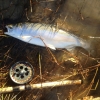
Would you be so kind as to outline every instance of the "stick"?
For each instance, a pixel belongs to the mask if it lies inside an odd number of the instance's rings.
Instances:
[[[80,80],[65,80],[63,81],[58,81],[48,82],[35,84],[25,85],[18,86],[14,87],[10,87],[0,88],[0,93],[5,93],[17,91],[31,90],[34,89],[40,89],[42,85],[42,88],[55,87],[59,86],[72,85],[77,85],[82,83],[82,81]]]
[[[0,35],[4,35],[3,32],[3,30],[0,30]]]

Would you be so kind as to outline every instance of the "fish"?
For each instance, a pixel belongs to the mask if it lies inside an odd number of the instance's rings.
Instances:
[[[20,23],[13,25],[14,24],[10,25],[6,25],[7,30],[8,31],[3,33],[10,36],[11,36],[20,40],[31,44],[40,46],[45,47],[47,46],[48,47],[51,49],[56,50],[57,48],[60,49],[58,48],[63,49],[67,49],[67,50],[74,47],[81,47],[85,49],[88,49],[89,48],[89,44],[87,43],[88,42],[78,37],[73,34],[70,34],[72,33],[66,31],[59,28],[59,29],[54,25],[41,23],[37,23],[23,22],[25,23]]]

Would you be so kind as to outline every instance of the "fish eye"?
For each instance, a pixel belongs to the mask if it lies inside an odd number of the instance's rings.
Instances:
[[[8,25],[8,26],[11,30],[13,27],[12,25]]]

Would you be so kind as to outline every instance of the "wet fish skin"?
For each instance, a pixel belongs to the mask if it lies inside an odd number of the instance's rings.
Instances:
[[[7,25],[6,27],[8,31],[9,32],[5,32],[5,34],[6,34],[13,37],[25,42],[36,45],[45,47],[46,46],[52,49],[61,48],[65,48],[67,49],[78,46],[84,48],[84,49],[88,49],[89,48],[89,44],[84,40],[81,39],[74,35],[70,34],[70,33],[60,29],[58,29],[54,26],[40,23],[31,23],[27,22],[25,23],[21,23],[14,25]]]

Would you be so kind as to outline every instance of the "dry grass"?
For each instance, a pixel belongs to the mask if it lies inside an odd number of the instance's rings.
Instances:
[[[7,36],[0,34],[0,88],[3,87],[1,88],[8,86],[17,86],[10,80],[9,75],[9,70],[10,68],[15,62],[20,61],[26,61],[30,62],[33,66],[35,70],[35,74],[33,80],[28,84],[32,84],[49,81],[63,80],[70,79],[80,79],[84,81],[81,85],[59,87],[52,87],[45,90],[46,89],[31,90],[27,90],[22,92],[5,94],[0,94],[0,100],[41,100],[41,97],[46,96],[46,93],[48,93],[52,91],[57,95],[58,100],[68,100],[66,99],[73,100],[77,100],[77,99],[78,98],[82,98],[78,100],[92,100],[91,98],[87,96],[91,95],[91,91],[96,91],[99,86],[99,78],[96,82],[95,79],[97,78],[100,67],[99,60],[100,58],[96,59],[96,58],[89,56],[91,55],[83,50],[82,52],[80,49],[78,51],[74,51],[74,54],[69,52],[65,50],[59,50],[53,51],[46,47],[46,48],[39,47],[37,46],[33,46],[29,44],[25,43],[22,42]],[[28,7],[24,9],[26,19],[29,20],[36,22],[47,22],[45,23],[51,22],[49,23],[56,22],[56,17],[61,16],[57,13],[59,13],[62,6],[58,3],[57,7],[55,10],[47,8],[43,8],[41,11],[40,9],[36,10],[35,15],[34,13],[35,9],[32,9],[37,6],[37,8],[42,7],[39,4],[42,2],[34,2],[31,0],[29,0],[30,10],[29,10],[31,13],[29,17]],[[10,6],[10,7],[15,6],[14,2],[12,2]],[[67,18],[67,14],[64,19],[63,24],[64,24]],[[84,19],[81,13],[81,18],[83,22]],[[14,15],[14,11],[11,16],[12,17],[16,19],[13,15]],[[41,16],[40,11],[44,13],[42,15]],[[37,17],[37,15],[38,11],[39,13]],[[95,97],[93,100],[96,100]],[[68,28],[70,29],[70,25]],[[2,11],[1,14],[3,14]],[[47,13],[44,12],[49,12]]]
[[[17,98],[18,94],[17,95],[13,94],[9,93],[11,94],[0,94],[0,100],[22,100],[20,96],[20,98]]]
[[[73,68],[71,65],[71,69],[69,64],[69,66],[67,66],[68,69],[69,67],[69,71],[66,71],[66,66],[67,65],[63,65],[64,62],[59,62],[59,61],[58,58],[56,58],[57,54],[47,49],[47,50],[45,49],[46,52],[45,53],[43,48],[43,55],[41,52],[41,56],[38,52],[37,55],[38,53],[37,59],[38,57],[38,61],[37,64],[34,64],[40,66],[37,68],[35,68],[35,75],[33,79],[30,83],[30,84],[35,83],[49,81],[53,81],[58,79],[61,80],[72,79],[76,79],[80,77],[81,76],[83,80],[87,80],[86,84],[88,85],[82,84],[81,87],[80,85],[78,89],[74,88],[71,89],[71,91],[73,91],[66,95],[70,97],[68,98],[74,98],[75,95],[76,97],[76,93],[78,97],[82,97],[82,95],[87,96],[88,96],[88,95],[91,90],[92,86],[94,83],[95,78],[97,74],[100,64],[92,65],[94,66],[83,67],[82,63],[80,61],[77,56],[70,53],[65,50],[59,50],[59,53],[62,52],[67,56],[67,61],[65,57],[66,62],[67,62],[71,61],[69,62],[73,63]],[[1,87],[3,87],[7,86],[7,85],[9,81],[6,81],[10,78],[8,78],[9,74],[9,69],[10,67],[8,63],[8,67],[9,66],[8,68],[5,63],[4,66],[0,68],[1,75],[0,76],[3,76],[0,79],[2,82]],[[37,99],[36,100],[38,100],[40,98],[41,98],[43,91],[43,90],[39,89],[41,90],[36,91],[32,90],[34,91],[30,90],[28,93],[28,91],[24,91],[24,93],[22,91],[22,95],[20,99],[19,97],[19,100],[22,98],[26,98],[26,100],[31,96],[31,98],[34,98],[33,100],[35,100],[35,99],[36,98],[39,98]],[[8,94],[4,95],[6,94],[1,94],[1,98],[4,98],[4,99],[5,100],[6,97],[8,100],[12,99],[10,100],[16,100],[16,96],[18,96],[14,94],[12,95]],[[12,58],[10,55],[8,58],[8,54],[9,56],[11,51],[11,46],[10,49],[7,50],[3,59],[6,59],[6,61]],[[33,64],[35,63],[33,59],[33,57],[30,62],[30,59],[33,56],[29,56],[34,54],[34,50],[31,50],[31,54],[28,54],[27,57],[30,63],[31,62],[34,62]],[[92,79],[89,83],[87,79],[91,74],[90,73],[92,72],[95,71],[94,75],[92,75]],[[62,72],[59,73],[59,69],[64,70],[64,72],[68,72],[71,71],[72,73],[59,74]],[[92,58],[84,54],[89,59],[95,60],[96,62],[96,59],[94,58]],[[82,93],[78,94],[77,94],[80,89],[82,89],[82,88],[85,90],[80,92]],[[49,62],[51,62],[56,65],[55,66],[49,65]],[[51,66],[53,67],[49,69],[48,67],[49,67]],[[96,89],[96,88],[98,84],[97,82],[95,89]],[[50,59],[45,58],[48,57],[48,55]],[[50,90],[54,87],[52,87],[48,90]],[[25,94],[27,94],[27,97],[24,95]],[[43,64],[42,62],[47,62]],[[58,71],[58,73],[54,72],[57,71]],[[56,63],[54,59],[56,59]],[[87,63],[89,62],[87,61],[86,61]],[[51,54],[52,52],[52,56]],[[2,99],[0,99],[2,100],[4,100]],[[50,51],[50,54],[49,52]],[[55,58],[52,58],[53,57]],[[58,64],[59,63],[59,66]],[[76,66],[78,67],[75,67]],[[74,70],[71,70],[72,69]]]

